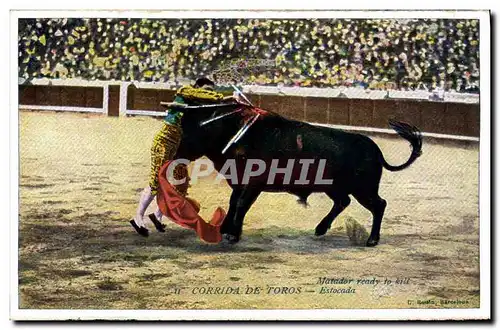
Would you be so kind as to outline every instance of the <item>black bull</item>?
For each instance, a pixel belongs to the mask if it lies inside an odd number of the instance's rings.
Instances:
[[[323,179],[333,179],[332,184],[295,184],[301,171],[294,171],[289,184],[283,184],[283,176],[277,175],[273,184],[267,184],[267,174],[249,178],[247,185],[228,181],[232,189],[229,210],[220,231],[228,241],[235,243],[241,238],[244,217],[261,192],[286,192],[297,195],[301,203],[306,203],[308,196],[314,192],[324,192],[333,200],[334,206],[315,228],[315,235],[324,235],[330,227],[335,218],[350,204],[350,194],[373,215],[372,230],[366,245],[373,246],[379,244],[381,224],[387,202],[378,195],[378,191],[383,168],[392,171],[399,171],[411,165],[421,154],[422,140],[420,131],[415,127],[399,122],[390,122],[390,126],[402,137],[411,143],[412,152],[409,158],[404,164],[397,166],[389,165],[384,158],[380,149],[371,139],[363,135],[287,119],[274,113],[261,117],[236,144],[231,146],[223,155],[222,151],[231,138],[243,124],[241,114],[234,114],[201,127],[200,122],[234,109],[227,108],[187,110],[183,118],[183,138],[176,157],[194,160],[205,155],[212,161],[216,170],[220,171],[228,159],[235,159],[238,174],[244,173],[245,159],[260,159],[265,161],[268,169],[272,159],[278,159],[280,168],[287,166],[287,160],[314,159],[315,161],[311,168],[317,168],[320,159],[326,159]]]

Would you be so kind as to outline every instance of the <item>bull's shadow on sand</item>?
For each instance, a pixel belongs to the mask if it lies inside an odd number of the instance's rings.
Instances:
[[[216,244],[205,243],[199,239],[194,231],[180,227],[164,219],[168,230],[164,233],[157,232],[150,227],[150,236],[146,238],[139,236],[127,222],[116,218],[111,213],[89,214],[82,216],[75,216],[61,212],[55,221],[48,221],[46,214],[30,213],[29,222],[21,221],[20,232],[20,260],[30,259],[31,252],[36,252],[39,261],[55,259],[81,258],[87,260],[106,262],[117,261],[134,261],[164,259],[175,259],[184,254],[207,255],[224,253],[235,254],[256,253],[263,252],[305,254],[326,254],[339,249],[366,249],[352,241],[343,229],[335,228],[322,237],[314,237],[314,228],[307,230],[290,227],[269,226],[261,229],[245,228],[243,238],[237,245],[224,242]]]
[[[206,244],[196,239],[190,244],[184,247],[185,250],[193,253],[204,254],[210,254],[214,252],[236,253],[255,252],[286,252],[300,254],[325,254],[337,249],[345,248],[354,246],[345,234],[340,232],[330,233],[321,237],[314,236],[314,228],[307,230],[298,230],[290,227],[280,228],[278,232],[275,227],[261,229],[249,229],[245,230],[244,235],[239,243],[235,244],[231,244],[224,241],[218,244]]]

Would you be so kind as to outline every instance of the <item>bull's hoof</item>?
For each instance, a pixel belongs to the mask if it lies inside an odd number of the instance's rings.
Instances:
[[[315,229],[315,236],[321,236],[325,235],[329,228],[327,227],[323,227],[325,226],[318,225]]]
[[[373,247],[377,245],[378,245],[379,240],[378,239],[374,239],[370,238],[367,241],[366,246],[369,247]]]
[[[239,237],[235,236],[237,235],[227,234],[227,233],[223,235],[224,241],[225,239],[228,243],[233,244],[237,243],[239,241]]]
[[[140,228],[136,223],[134,219],[133,218],[130,222],[131,224],[138,234],[144,237],[148,237],[149,236],[149,232],[147,228],[141,226]]]

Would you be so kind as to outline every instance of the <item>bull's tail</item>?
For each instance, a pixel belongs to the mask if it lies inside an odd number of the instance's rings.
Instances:
[[[411,165],[422,153],[422,135],[418,128],[414,126],[405,123],[394,121],[390,121],[389,124],[397,133],[399,135],[410,142],[412,148],[412,152],[408,160],[403,164],[398,166],[394,166],[387,163],[383,156],[382,157],[383,165],[387,170],[392,171],[399,171],[404,169]]]

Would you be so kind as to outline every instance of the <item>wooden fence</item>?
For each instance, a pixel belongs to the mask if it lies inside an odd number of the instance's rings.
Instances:
[[[290,118],[315,123],[370,128],[388,128],[387,122],[391,119],[405,121],[418,127],[424,132],[478,138],[480,133],[480,103],[468,103],[435,101],[408,99],[375,99],[286,95],[276,95],[253,93],[246,94],[255,105],[265,109],[272,110]],[[48,84],[26,85],[19,85],[19,109],[63,111],[97,112],[112,116],[129,115],[161,115],[165,112],[160,106],[160,101],[171,101],[175,93],[175,89],[156,86],[152,87],[146,84],[138,87],[130,83],[109,82],[100,84],[73,86]]]

